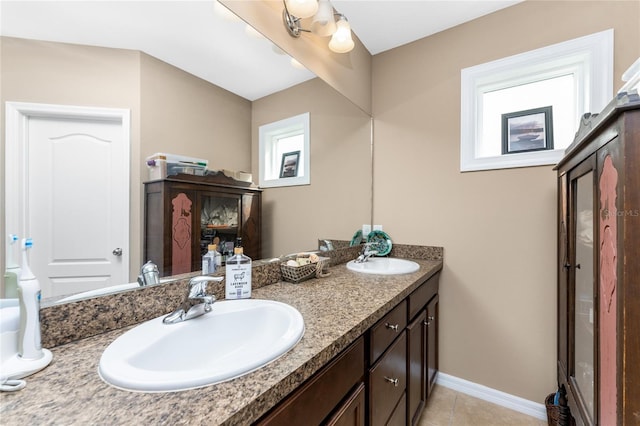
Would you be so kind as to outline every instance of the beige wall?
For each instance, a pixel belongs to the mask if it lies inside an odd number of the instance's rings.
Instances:
[[[143,161],[145,157],[156,152],[166,152],[210,159],[210,167],[237,170],[249,170],[251,166],[251,102],[140,52],[9,38],[2,37],[2,60],[1,79],[2,121],[4,118],[4,101],[13,101],[121,108],[131,109],[130,260],[130,278],[135,280],[142,262],[141,230],[143,207],[141,203],[143,190],[142,183],[148,176]],[[4,142],[0,151],[0,173],[4,176]],[[4,271],[5,243],[1,248],[0,267]],[[2,208],[0,228],[4,237],[4,208]],[[2,195],[0,203],[4,203],[4,179],[2,179]],[[1,135],[4,141],[4,121]]]
[[[209,168],[216,170],[225,169],[239,171],[251,171],[251,102],[241,97],[148,55],[141,54],[141,151],[143,159],[156,152],[166,152],[186,155],[209,160]]]
[[[317,249],[317,238],[351,239],[355,230],[371,219],[371,120],[367,115],[321,80],[316,78],[270,96],[254,101],[252,122],[253,134],[253,176],[258,177],[258,126],[307,112],[310,114],[311,185],[265,189],[263,193],[263,256],[269,257],[292,253],[302,250]]]
[[[374,148],[374,222],[382,224],[394,240],[406,243],[441,245],[445,247],[445,266],[441,281],[440,365],[442,372],[541,403],[555,388],[556,325],[555,226],[555,176],[551,166],[467,173],[460,173],[460,69],[611,28],[615,29],[615,81],[618,89],[621,74],[640,54],[640,2],[604,2],[527,1],[518,5],[373,57],[373,114],[375,118]]]

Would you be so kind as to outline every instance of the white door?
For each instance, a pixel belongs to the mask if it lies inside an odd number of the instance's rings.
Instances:
[[[91,109],[85,109],[83,114],[31,114],[24,117],[23,153],[26,183],[25,207],[22,213],[25,236],[34,239],[29,259],[31,268],[41,284],[43,297],[65,295],[128,282],[129,208],[129,151],[128,128],[123,132],[123,126],[128,126],[128,120],[106,118],[100,114],[91,115]]]

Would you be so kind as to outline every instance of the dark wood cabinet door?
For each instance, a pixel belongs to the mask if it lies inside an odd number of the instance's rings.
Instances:
[[[360,383],[341,406],[337,410],[326,423],[327,426],[365,426],[365,387],[364,383]]]
[[[394,410],[387,423],[386,422],[386,426],[407,426],[406,398],[406,394],[404,394]]]
[[[408,418],[412,424],[416,424],[419,418],[427,398],[427,388],[426,384],[427,374],[427,324],[427,312],[423,309],[413,320],[407,327],[407,408]]]
[[[327,419],[345,397],[356,384],[363,381],[365,370],[365,350],[364,339],[362,336],[341,354],[283,401],[254,425],[263,426],[320,425]],[[354,405],[353,410],[357,410]]]
[[[379,360],[377,364],[371,369],[369,378],[370,392],[369,400],[370,402],[370,414],[371,424],[374,426],[386,424],[397,404],[404,394],[406,387],[406,333],[403,329],[402,333]],[[406,412],[406,406],[404,406],[402,411]]]
[[[435,295],[427,305],[427,320],[426,324],[427,328],[427,383],[427,398],[429,397],[433,389],[439,368],[439,296]]]

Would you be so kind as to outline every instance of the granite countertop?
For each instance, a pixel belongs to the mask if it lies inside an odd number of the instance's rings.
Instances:
[[[354,273],[341,264],[330,268],[331,276],[323,279],[314,279],[298,284],[279,282],[253,290],[253,298],[275,300],[290,304],[300,311],[305,321],[305,333],[301,341],[282,357],[255,372],[223,383],[188,391],[164,393],[139,393],[120,390],[106,384],[98,376],[97,369],[101,354],[112,341],[131,327],[115,330],[52,348],[54,360],[46,369],[27,378],[27,388],[14,393],[0,393],[0,418],[3,425],[46,424],[110,424],[188,424],[225,425],[248,424],[260,417],[344,349],[426,279],[442,269],[442,260],[414,260],[421,265],[420,270],[412,274],[389,276],[379,276]]]

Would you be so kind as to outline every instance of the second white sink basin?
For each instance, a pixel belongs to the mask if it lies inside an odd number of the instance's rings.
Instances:
[[[371,257],[365,262],[359,263],[353,260],[347,263],[347,268],[352,271],[371,274],[386,275],[393,275],[411,273],[418,271],[420,267],[419,264],[410,260],[395,258],[375,258]]]
[[[99,373],[102,379],[113,386],[127,390],[147,392],[164,392],[186,390],[210,385],[238,377],[255,370],[278,358],[298,343],[304,333],[304,321],[299,311],[287,304],[268,300],[244,299],[229,301],[220,301],[213,304],[212,311],[199,317],[175,324],[164,324],[161,317],[143,323],[120,336],[106,348],[100,360]]]

